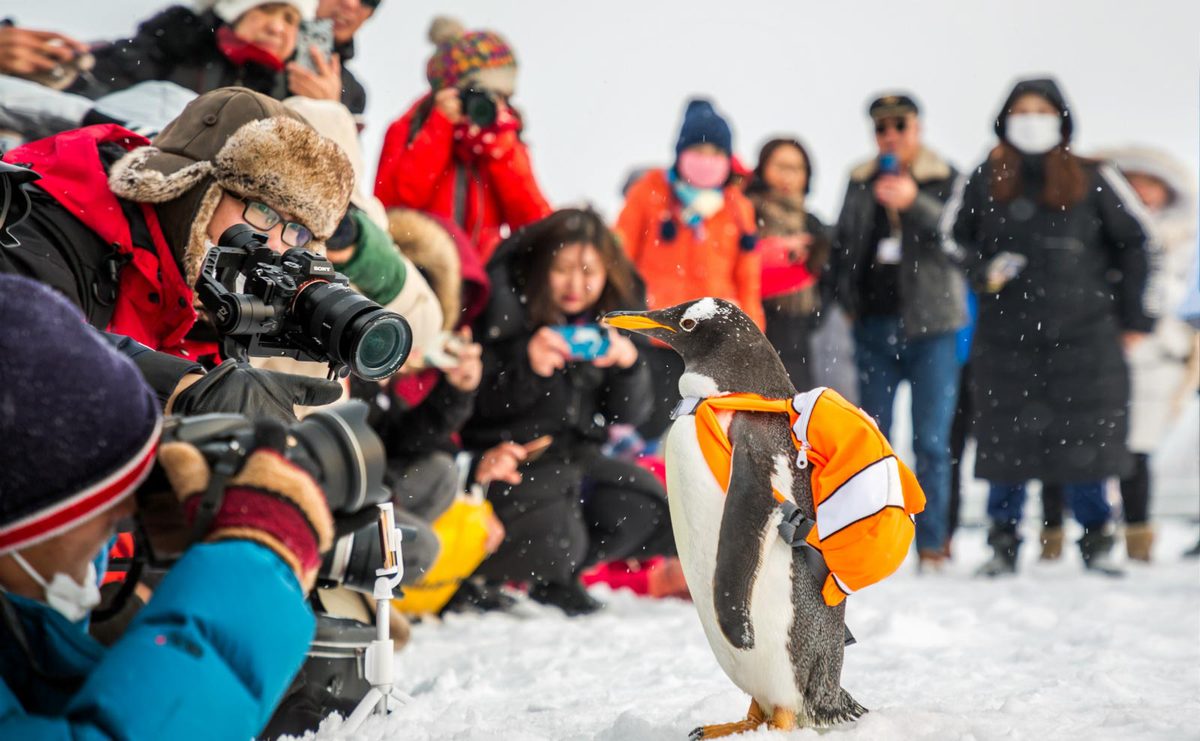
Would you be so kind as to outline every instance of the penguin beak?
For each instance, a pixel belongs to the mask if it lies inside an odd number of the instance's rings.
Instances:
[[[601,321],[606,325],[617,328],[641,333],[645,333],[649,330],[665,330],[674,334],[677,330],[650,317],[654,312],[617,311],[607,313]]]

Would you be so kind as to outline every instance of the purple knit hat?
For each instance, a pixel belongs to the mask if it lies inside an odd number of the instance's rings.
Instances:
[[[495,84],[484,85],[506,94],[511,94],[515,76],[516,60],[511,48],[503,38],[491,31],[466,31],[458,21],[444,17],[436,17],[431,25],[428,37],[437,47],[427,63],[427,77],[434,91],[449,87],[455,87],[464,79],[488,70],[488,81]]]
[[[23,277],[0,274],[0,439],[5,440],[0,449],[0,554],[21,549],[50,538],[113,507],[135,491],[152,469],[161,429],[158,401],[133,363],[88,326],[79,310],[50,288]]]

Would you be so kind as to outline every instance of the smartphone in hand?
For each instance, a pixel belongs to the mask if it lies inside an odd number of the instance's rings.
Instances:
[[[570,348],[569,360],[589,362],[606,354],[610,348],[611,340],[607,330],[597,323],[576,325],[562,325],[551,328],[563,336]]]
[[[302,22],[298,33],[294,60],[297,64],[314,73],[317,71],[309,48],[315,46],[323,56],[323,61],[328,61],[332,54],[334,46],[333,25],[333,19],[318,19]]]

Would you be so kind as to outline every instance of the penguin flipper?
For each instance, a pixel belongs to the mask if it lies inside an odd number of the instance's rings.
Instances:
[[[740,649],[751,649],[754,645],[754,634],[750,611],[750,602],[765,537],[775,534],[769,523],[776,508],[770,476],[774,463],[771,451],[779,445],[765,415],[738,412],[731,423],[729,434],[732,446],[730,475],[719,536],[713,585],[714,605],[720,629],[731,645]]]

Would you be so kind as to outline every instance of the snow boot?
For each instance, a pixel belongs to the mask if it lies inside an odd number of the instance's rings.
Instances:
[[[557,607],[570,617],[590,614],[602,608],[603,604],[589,595],[586,589],[578,580],[566,584],[550,583],[537,583],[530,587],[529,594],[530,598],[537,602]]]
[[[479,577],[471,577],[462,581],[459,588],[442,609],[440,614],[471,612],[479,613],[493,611],[507,612],[517,604],[516,599],[504,591],[502,583],[489,581]]]
[[[1046,527],[1042,529],[1040,537],[1041,548],[1040,561],[1056,561],[1060,559],[1062,554],[1064,539],[1063,531],[1061,527]]]
[[[1127,554],[1130,559],[1147,563],[1151,561],[1151,552],[1154,539],[1154,531],[1149,523],[1126,524],[1125,534]]]
[[[1109,576],[1123,576],[1125,571],[1112,560],[1112,552],[1115,541],[1114,537],[1108,528],[1099,528],[1085,529],[1083,537],[1078,542],[1086,569]]]
[[[993,525],[989,533],[987,542],[993,549],[994,553],[991,559],[977,569],[976,575],[990,577],[1016,573],[1017,554],[1022,541],[1017,534],[1015,525]]]

